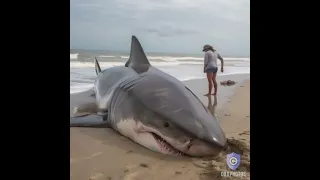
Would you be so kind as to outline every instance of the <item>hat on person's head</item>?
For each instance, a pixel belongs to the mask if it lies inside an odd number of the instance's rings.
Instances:
[[[202,52],[203,50],[203,52],[211,48],[211,49],[215,49],[211,46],[209,45],[204,45]]]

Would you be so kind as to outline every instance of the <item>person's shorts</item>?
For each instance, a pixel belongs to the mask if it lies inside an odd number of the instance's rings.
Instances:
[[[215,68],[206,69],[205,72],[208,73],[217,73],[218,69],[218,67],[213,67]]]

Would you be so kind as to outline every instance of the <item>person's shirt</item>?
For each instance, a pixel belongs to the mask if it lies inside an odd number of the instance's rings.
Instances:
[[[217,65],[217,61],[218,57],[220,59],[222,59],[222,58],[217,51],[214,51],[214,52],[210,50],[206,52],[205,51],[204,61],[204,65],[206,70],[209,69],[218,67]]]

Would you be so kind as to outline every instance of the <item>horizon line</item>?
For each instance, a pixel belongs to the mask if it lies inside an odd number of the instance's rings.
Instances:
[[[93,49],[88,49],[74,48],[70,48],[70,52],[72,50],[76,50],[93,51],[102,51],[106,52],[121,53],[125,53],[130,54],[130,52],[128,51],[123,51],[113,50],[109,50]],[[183,54],[188,55],[204,55],[201,53],[189,53],[173,52],[153,52],[145,51],[146,54],[151,53],[170,54],[168,53],[172,54],[176,54],[183,55]],[[225,57],[243,57],[250,58],[250,55],[222,55]]]

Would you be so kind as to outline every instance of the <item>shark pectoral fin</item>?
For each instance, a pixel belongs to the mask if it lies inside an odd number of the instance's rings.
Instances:
[[[89,89],[89,90],[82,92],[70,94],[70,116],[74,116],[74,113],[78,111],[79,108],[79,112],[81,111],[81,115],[83,115],[84,110],[82,110],[80,109],[85,109],[81,107],[87,107],[88,108],[87,109],[91,109],[92,110],[87,110],[88,113],[86,114],[95,113],[95,110],[93,109],[97,109],[94,106],[96,102],[96,99],[92,96],[91,95],[93,91],[94,93],[93,89]],[[88,107],[90,107],[91,105],[91,108],[89,108]]]
[[[95,66],[96,75],[98,75],[101,71],[100,65],[99,64],[97,59],[95,56],[94,60]]]
[[[108,120],[107,121],[107,116],[102,116],[95,114],[89,114],[91,115],[86,115],[75,117],[70,117],[70,127],[93,127],[98,128],[96,127],[106,128],[110,127],[110,124]]]
[[[73,116],[75,117],[82,116],[90,114],[94,114],[97,113],[97,107],[96,103],[86,103],[88,104],[83,104],[76,107],[74,107],[73,112]]]

